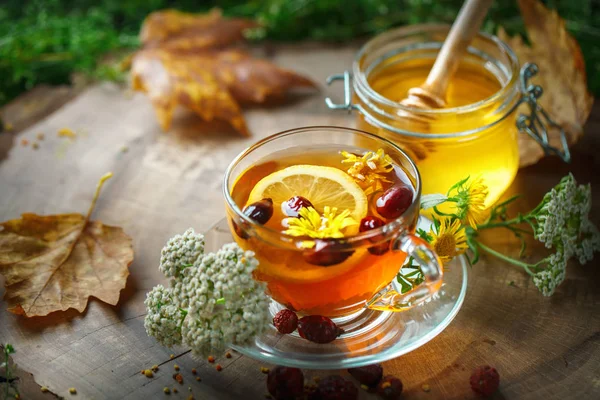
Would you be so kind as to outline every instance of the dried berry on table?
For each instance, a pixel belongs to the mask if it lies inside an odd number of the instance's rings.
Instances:
[[[270,369],[265,367],[261,367],[260,369],[263,374],[268,374],[270,371]]]
[[[69,389],[69,393],[73,395],[77,394],[77,390],[73,387],[72,387],[70,388]]]
[[[332,375],[320,380],[314,397],[323,400],[356,400],[358,397],[358,388],[350,381],[338,375]]]
[[[393,376],[389,375],[383,378],[377,387],[377,391],[378,395],[384,399],[389,400],[395,400],[400,399],[402,393],[403,387],[401,380]]]
[[[269,372],[267,379],[267,388],[270,394],[277,400],[282,400],[293,399],[302,395],[304,391],[304,377],[302,371],[296,368],[277,366]]]
[[[215,360],[214,356],[210,355],[207,359],[209,363],[214,363],[215,361]]]
[[[490,366],[481,366],[475,369],[472,374],[470,378],[470,384],[473,391],[481,396],[487,397],[492,395],[499,387],[499,381],[500,377],[496,369]]]
[[[219,364],[216,365],[216,370],[219,372],[223,371],[222,370],[222,366]]]
[[[153,373],[152,370],[148,369],[143,371],[145,376],[148,378],[152,378],[153,377]]]
[[[232,356],[230,352],[227,352],[225,355],[226,358],[232,358]]]
[[[379,364],[374,364],[370,365],[348,369],[348,372],[357,380],[362,384],[370,388],[376,387],[381,380],[383,375],[383,367]]]
[[[169,394],[171,393],[170,388],[166,387],[165,388],[164,386],[163,391],[165,394]]]
[[[179,371],[180,369],[180,367],[176,364],[174,364],[174,369],[175,371]]]
[[[289,334],[296,330],[298,323],[298,318],[296,314],[292,311],[288,309],[283,309],[276,314],[273,319],[273,324],[276,328],[281,334]]]
[[[329,343],[336,339],[341,334],[341,330],[337,326],[330,318],[317,315],[313,315],[309,316],[305,316],[298,321],[298,332],[301,337],[313,342],[322,344]]]

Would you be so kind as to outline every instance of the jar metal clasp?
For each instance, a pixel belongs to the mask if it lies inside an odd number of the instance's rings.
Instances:
[[[519,104],[526,103],[530,109],[530,115],[520,114],[517,119],[516,124],[520,132],[526,133],[538,143],[544,150],[545,154],[553,154],[558,156],[565,162],[570,162],[571,158],[570,151],[568,146],[567,135],[564,129],[550,117],[537,101],[542,96],[543,92],[542,86],[530,84],[529,80],[538,73],[539,69],[537,65],[532,63],[527,63],[520,69],[520,86],[522,97]],[[562,150],[556,147],[550,145],[548,137],[548,127],[559,129],[559,133]]]
[[[545,154],[558,156],[565,162],[570,162],[571,156],[568,145],[567,135],[564,129],[550,117],[546,111],[538,103],[538,99],[544,94],[541,86],[528,83],[530,79],[538,73],[539,69],[536,64],[527,63],[520,69],[520,85],[521,99],[511,108],[511,112],[522,104],[527,104],[529,108],[529,115],[521,114],[517,117],[516,125],[521,133],[525,133],[535,140],[542,148]],[[329,97],[325,98],[325,102],[328,108],[336,110],[359,111],[373,123],[378,126],[400,134],[425,138],[426,134],[404,131],[380,122],[375,119],[359,105],[352,103],[352,75],[348,70],[343,73],[329,76],[326,81],[328,86],[336,81],[343,80],[344,86],[344,103],[336,103]],[[548,128],[558,129],[562,149],[552,146],[549,141]],[[446,136],[452,136],[452,134],[447,134]]]

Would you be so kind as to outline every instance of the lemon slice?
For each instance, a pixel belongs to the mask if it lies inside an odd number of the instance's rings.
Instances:
[[[322,213],[325,206],[337,207],[339,211],[349,210],[352,217],[358,222],[367,215],[368,207],[367,197],[361,187],[345,172],[336,168],[330,167],[310,165],[294,165],[270,174],[259,181],[249,195],[248,204],[258,201],[264,198],[271,198],[275,204],[279,205],[294,196],[302,196],[309,200],[318,212]]]

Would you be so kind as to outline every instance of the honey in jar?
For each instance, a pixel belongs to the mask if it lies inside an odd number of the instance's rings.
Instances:
[[[357,127],[390,140],[402,147],[416,163],[423,179],[423,194],[444,193],[455,183],[467,177],[482,178],[489,189],[487,206],[496,201],[509,186],[517,173],[519,162],[517,116],[517,107],[521,101],[518,60],[510,48],[496,37],[480,34],[472,42],[450,82],[446,95],[446,107],[442,109],[419,109],[405,107],[399,103],[407,97],[408,90],[422,85],[426,80],[448,31],[448,27],[437,25],[423,25],[392,30],[373,39],[360,50],[353,65],[353,79],[354,103],[351,107],[357,110]]]

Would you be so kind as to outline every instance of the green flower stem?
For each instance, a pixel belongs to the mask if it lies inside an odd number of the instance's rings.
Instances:
[[[511,230],[517,232],[529,234],[533,234],[533,233],[527,230],[511,226],[515,224],[514,220],[510,220],[512,221],[500,222],[488,223],[480,225],[477,226],[478,230],[483,230],[487,229],[503,227]]]
[[[487,246],[480,242],[475,240],[474,242],[478,247],[492,255],[514,265],[519,266],[525,269],[525,271],[532,276],[536,275],[530,270],[530,267],[534,267],[535,265],[528,264],[514,259],[503,254]]]

